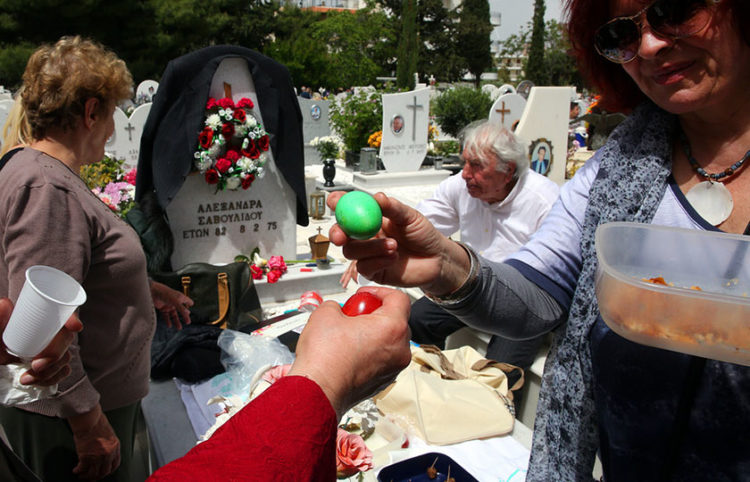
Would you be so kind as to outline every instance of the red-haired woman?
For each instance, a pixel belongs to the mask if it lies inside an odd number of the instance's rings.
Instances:
[[[750,74],[750,3],[745,0],[567,0],[570,36],[581,68],[600,92],[605,109],[628,109],[630,114],[589,162],[561,190],[560,198],[529,244],[501,264],[488,263],[469,250],[439,235],[419,213],[384,195],[377,196],[385,217],[382,237],[367,241],[350,240],[335,226],[329,237],[357,262],[359,273],[384,284],[417,286],[471,326],[511,338],[527,339],[553,329],[556,336],[545,367],[527,481],[590,480],[597,451],[602,461],[605,480],[747,480],[750,469],[750,451],[743,441],[750,431],[750,368],[630,343],[609,330],[599,315],[594,288],[597,263],[593,237],[597,226],[610,221],[632,221],[692,229],[744,233],[750,220]],[[331,195],[328,205],[334,208],[339,195]]]

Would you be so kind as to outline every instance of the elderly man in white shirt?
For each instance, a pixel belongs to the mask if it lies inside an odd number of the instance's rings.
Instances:
[[[488,121],[480,121],[467,126],[462,133],[462,157],[465,163],[461,174],[452,176],[439,185],[432,197],[421,202],[416,208],[446,237],[460,232],[460,241],[473,248],[478,254],[492,261],[501,261],[525,244],[542,223],[559,194],[559,186],[544,176],[530,170],[526,147],[513,132]],[[413,304],[409,322],[413,340],[418,343],[432,344],[444,349],[446,337],[466,325],[424,296]],[[492,335],[486,357],[519,366],[525,370],[531,366],[544,337],[527,340],[511,340]]]

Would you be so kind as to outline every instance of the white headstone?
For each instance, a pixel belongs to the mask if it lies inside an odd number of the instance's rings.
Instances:
[[[523,114],[527,101],[523,96],[515,93],[511,93],[499,96],[490,110],[488,118],[491,122],[500,124],[509,129],[513,130]]]
[[[296,196],[277,168],[270,150],[264,175],[256,179],[249,189],[215,191],[215,187],[206,183],[203,176],[197,173],[191,174],[167,208],[167,213],[175,240],[175,247],[172,259],[173,266],[178,267],[190,262],[198,261],[221,264],[231,262],[237,254],[249,255],[257,246],[264,258],[274,255],[281,255],[288,259],[296,259]],[[210,96],[217,99],[224,98],[224,83],[231,85],[232,97],[235,103],[244,97],[250,98],[256,106],[251,113],[263,124],[254,83],[244,58],[229,58],[223,60],[215,72],[209,92]]]
[[[386,94],[382,95],[383,103],[383,117],[382,128],[383,134],[380,149],[380,156],[386,171],[391,172],[418,171],[427,152],[428,127],[429,119],[429,88],[395,94]]]
[[[116,107],[114,114],[115,128],[112,135],[106,144],[105,148],[107,152],[116,158],[125,160],[124,165],[130,168],[137,167],[142,132],[152,104],[146,103],[135,109],[129,118],[119,107]]]
[[[303,138],[305,153],[305,165],[310,165],[322,162],[320,156],[315,147],[310,146],[310,141],[317,137],[322,137],[329,136],[331,132],[329,121],[329,107],[330,101],[326,100],[314,100],[298,97],[300,107],[303,121]]]
[[[136,95],[135,102],[140,105],[144,103],[153,101],[153,97],[156,93],[159,85],[157,81],[151,80],[143,80],[138,86],[136,90]]]
[[[529,157],[531,161],[535,160],[540,147],[545,147],[545,157],[549,159],[548,169],[546,175],[552,180],[560,184],[564,184],[567,152],[570,94],[570,87],[532,87],[524,113],[514,133],[529,143]]]

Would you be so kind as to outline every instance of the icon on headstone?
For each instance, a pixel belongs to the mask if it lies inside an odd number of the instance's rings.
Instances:
[[[317,121],[320,119],[321,115],[321,109],[319,105],[315,104],[313,104],[310,109],[311,117],[313,120]]]
[[[539,138],[532,142],[529,153],[530,157],[530,169],[540,174],[545,175],[549,172],[550,167],[552,163],[552,150],[550,141],[544,138]]]
[[[401,115],[397,115],[395,116],[394,116],[391,122],[391,129],[394,134],[400,134],[403,130],[404,124],[404,120],[402,116]]]

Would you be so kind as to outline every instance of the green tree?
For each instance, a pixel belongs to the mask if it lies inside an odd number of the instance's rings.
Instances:
[[[489,95],[478,89],[467,87],[457,87],[445,91],[434,101],[431,110],[434,114],[436,120],[442,131],[456,137],[465,126],[474,121],[487,118],[493,102]]]
[[[481,82],[481,75],[493,65],[490,49],[491,42],[490,35],[492,28],[490,21],[489,6],[488,0],[464,0],[459,12],[458,44],[460,51],[466,62],[467,69],[474,77],[475,85],[478,89]]]
[[[416,73],[418,48],[417,46],[416,11],[416,0],[404,0],[402,14],[402,27],[398,51],[397,77],[396,82],[397,87],[409,90],[413,89],[415,86],[414,74]]]
[[[538,85],[547,85],[549,82],[544,61],[545,29],[544,21],[545,7],[544,0],[535,0],[533,19],[533,27],[531,37],[531,42],[525,69],[526,78]]]

